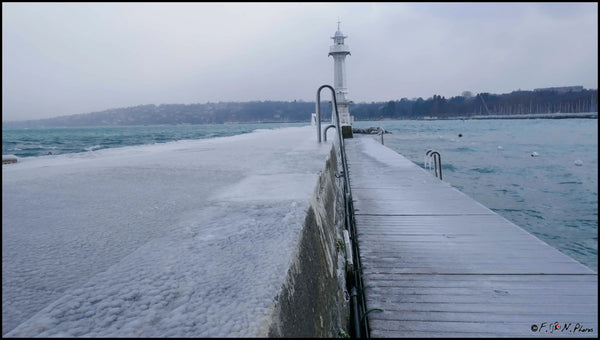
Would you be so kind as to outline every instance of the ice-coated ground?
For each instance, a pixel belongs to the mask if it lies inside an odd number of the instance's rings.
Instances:
[[[331,146],[330,142],[318,144],[313,126],[260,131],[239,136],[102,150],[86,153],[20,159],[18,163],[3,165],[2,177],[2,336],[153,337],[208,337],[265,336],[273,307],[295,250],[306,210]]]

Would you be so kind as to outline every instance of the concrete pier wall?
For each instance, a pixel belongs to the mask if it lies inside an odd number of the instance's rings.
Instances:
[[[338,337],[349,333],[349,313],[350,309],[346,291],[344,245],[342,233],[344,226],[343,178],[337,178],[341,164],[337,145],[333,144],[324,168],[320,175],[306,215],[300,239],[293,262],[288,271],[286,281],[278,297],[269,331],[269,337]]]

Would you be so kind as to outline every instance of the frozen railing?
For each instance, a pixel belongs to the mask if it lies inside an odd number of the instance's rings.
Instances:
[[[351,260],[347,262],[353,264],[350,273],[351,295],[350,293],[353,332],[352,336],[356,338],[367,337],[369,332],[367,316],[366,304],[364,296],[364,289],[362,281],[362,274],[360,266],[360,256],[358,247],[356,226],[354,220],[354,212],[347,160],[345,150],[335,92],[334,88],[329,85],[323,85],[317,90],[316,103],[317,136],[319,144],[321,141],[321,124],[320,101],[320,94],[322,89],[327,88],[331,90],[334,110],[332,116],[335,112],[336,125],[329,125],[326,130],[331,127],[335,127],[338,136],[339,148],[342,166],[342,172],[339,177],[344,177],[345,225],[345,229],[350,235],[352,245]]]

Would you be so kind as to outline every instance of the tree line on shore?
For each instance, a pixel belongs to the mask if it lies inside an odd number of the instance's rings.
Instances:
[[[390,101],[386,103],[381,103],[375,107],[371,104],[357,104],[350,108],[350,113],[360,120],[365,119],[369,120],[389,118],[396,119],[409,119],[463,117],[479,115],[512,115],[550,113],[570,113],[597,112],[597,89],[593,90],[580,89],[576,91],[542,90],[530,91],[516,91],[506,94],[500,94],[480,93],[474,96],[469,91],[465,91],[462,95],[449,98],[437,95],[425,100],[420,98],[410,100],[406,98],[396,101]]]
[[[355,103],[350,104],[350,114],[357,120],[404,119],[420,119],[466,117],[478,115],[513,115],[543,113],[566,113],[597,112],[598,90],[575,87],[577,90],[556,90],[562,88],[553,88],[530,91],[516,91],[506,94],[479,93],[475,95],[466,90],[461,96],[447,98],[437,95],[426,99],[420,98],[393,100],[387,102]],[[132,107],[112,109],[98,112],[71,115],[39,120],[3,122],[4,128],[64,127],[187,124],[257,123],[264,122],[308,122],[312,112],[315,112],[315,102],[295,101],[252,101],[250,102],[225,102],[198,104],[181,104],[141,105]],[[321,112],[331,112],[331,101],[321,101]],[[330,114],[324,114],[324,120],[329,120]]]

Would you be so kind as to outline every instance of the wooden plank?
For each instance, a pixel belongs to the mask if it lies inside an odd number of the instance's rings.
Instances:
[[[373,337],[481,337],[596,337],[592,332],[582,332],[574,331],[575,324],[571,324],[569,330],[563,332],[559,331],[549,331],[549,324],[552,322],[546,322],[546,326],[536,332],[532,332],[532,325],[540,325],[543,321],[531,323],[527,322],[444,322],[422,321],[400,321],[374,320],[371,324],[373,329],[370,335]],[[585,324],[582,325],[587,328]]]
[[[563,336],[597,336],[597,273],[555,249],[434,176],[369,137],[352,139],[346,142],[358,237],[367,309],[379,308],[384,311],[370,313],[368,317],[371,337],[400,337]],[[551,331],[548,323],[559,322],[569,326],[567,331]],[[531,328],[534,324],[543,329],[534,332]],[[573,332],[576,323],[581,328]]]
[[[432,215],[428,216],[356,216],[359,235],[358,239],[361,247],[361,259],[366,270],[376,269],[380,272],[386,268],[388,273],[409,272],[432,273],[468,273],[513,274],[542,273],[546,274],[559,273],[565,274],[580,273],[593,273],[586,267],[496,214],[472,216],[467,215],[447,216]],[[377,220],[383,220],[387,223],[382,228]],[[406,227],[409,231],[403,234]]]
[[[449,285],[463,286],[470,283],[474,285],[488,284],[499,285],[505,284],[513,286],[521,282],[528,284],[531,282],[535,282],[537,286],[560,284],[562,282],[597,282],[597,274],[583,275],[578,274],[570,275],[490,275],[485,276],[473,275],[441,275],[431,274],[427,275],[417,274],[413,275],[409,274],[399,274],[395,276],[390,276],[387,274],[383,277],[378,278],[383,281],[387,278],[401,285],[409,287],[434,287],[440,284]]]

